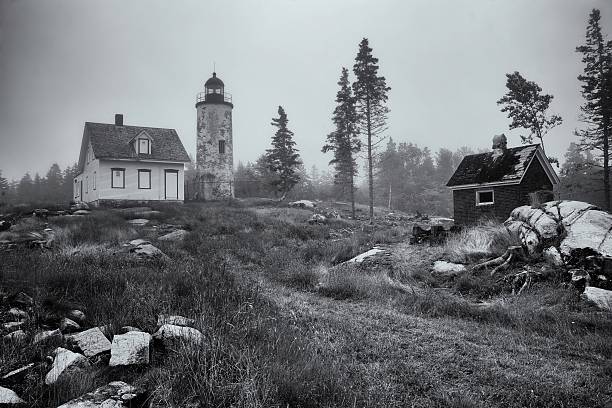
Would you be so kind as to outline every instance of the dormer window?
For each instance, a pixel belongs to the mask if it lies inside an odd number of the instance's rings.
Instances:
[[[137,143],[138,147],[138,153],[141,154],[151,154],[151,144],[149,139],[145,138],[139,138]]]

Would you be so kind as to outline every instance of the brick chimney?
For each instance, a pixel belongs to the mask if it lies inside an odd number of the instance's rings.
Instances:
[[[499,135],[495,135],[493,138],[492,148],[495,156],[499,155],[503,155],[507,149],[507,139],[506,137],[503,133]]]
[[[118,126],[123,126],[123,114],[115,114],[115,125]]]

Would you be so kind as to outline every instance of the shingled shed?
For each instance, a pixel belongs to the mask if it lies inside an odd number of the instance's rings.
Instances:
[[[493,148],[491,152],[469,155],[464,158],[446,185],[453,191],[454,216],[456,225],[465,225],[474,223],[482,218],[495,218],[503,220],[507,219],[513,209],[520,206],[530,204],[530,194],[545,191],[553,192],[555,186],[559,183],[559,179],[546,157],[540,145],[536,144],[508,148],[505,135],[498,135],[493,140]]]

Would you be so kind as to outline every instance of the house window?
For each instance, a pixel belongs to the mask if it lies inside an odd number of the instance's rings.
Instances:
[[[93,177],[93,190],[96,190],[96,173],[94,170]]]
[[[112,168],[111,171],[112,175],[111,176],[111,188],[125,188],[125,169],[123,168]]]
[[[219,154],[225,154],[225,141],[223,140],[219,140]]]
[[[138,139],[138,153],[141,154],[150,154],[150,140],[140,138],[142,139]]]
[[[89,176],[86,176],[86,180],[85,193],[88,193],[89,182],[88,177]]]
[[[138,172],[138,188],[141,189],[151,189],[151,170],[147,169],[139,169]]]
[[[479,206],[490,205],[494,204],[494,191],[492,190],[484,190],[482,191],[477,191],[476,194],[476,205]]]

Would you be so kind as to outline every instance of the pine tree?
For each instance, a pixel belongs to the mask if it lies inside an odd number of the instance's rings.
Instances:
[[[603,177],[604,197],[606,210],[610,211],[610,191],[609,168],[610,142],[612,122],[612,42],[606,40],[600,26],[600,13],[598,9],[593,9],[589,17],[585,44],[576,48],[576,51],[582,54],[582,61],[585,65],[583,74],[577,77],[582,82],[581,91],[585,101],[581,108],[580,120],[587,126],[583,129],[576,131],[576,135],[580,137],[582,147],[586,150],[600,150],[602,154],[604,172]]]
[[[378,75],[378,59],[372,56],[372,50],[369,46],[368,40],[364,38],[360,43],[353,70],[356,77],[353,87],[359,121],[357,128],[359,133],[366,136],[368,178],[369,198],[369,210],[370,220],[373,219],[374,196],[373,161],[373,150],[376,146],[383,139],[382,134],[386,129],[386,121],[389,110],[386,104],[388,98],[387,93],[391,88],[387,87],[385,78]]]
[[[265,161],[266,167],[278,176],[278,179],[273,180],[272,183],[275,187],[277,192],[282,193],[281,200],[284,200],[287,194],[297,183],[300,177],[296,171],[301,162],[300,157],[293,141],[293,132],[287,128],[288,121],[287,116],[283,108],[279,105],[278,110],[279,118],[273,118],[271,125],[277,128],[272,140],[272,148],[266,150]]]
[[[31,202],[33,201],[33,196],[34,184],[30,174],[26,173],[19,182],[17,189],[17,194],[18,198],[22,203]]]
[[[4,204],[6,203],[8,199],[9,189],[9,183],[7,179],[2,176],[2,172],[0,169],[0,205]]]
[[[549,94],[542,94],[542,89],[534,82],[526,80],[517,70],[511,74],[506,74],[507,79],[506,86],[508,91],[502,98],[497,101],[497,105],[503,105],[502,112],[508,112],[508,118],[512,119],[509,129],[523,128],[531,132],[526,136],[521,135],[522,143],[533,143],[533,136],[537,137],[540,141],[543,151],[544,149],[544,143],[543,139],[550,129],[554,128],[562,123],[562,118],[558,115],[547,116],[547,111],[552,100],[553,96]]]
[[[355,218],[355,185],[354,180],[358,171],[355,155],[361,150],[361,145],[356,128],[357,116],[354,99],[348,77],[348,69],[343,67],[340,79],[338,83],[340,88],[337,93],[336,98],[337,105],[334,110],[332,120],[335,126],[335,130],[327,136],[327,142],[322,148],[323,153],[333,151],[334,157],[329,163],[335,167],[334,183],[341,186],[343,193],[348,189],[352,213],[352,217]]]

